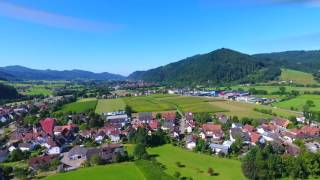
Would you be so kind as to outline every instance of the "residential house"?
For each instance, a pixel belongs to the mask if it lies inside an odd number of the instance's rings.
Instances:
[[[139,121],[144,122],[142,123],[147,123],[153,119],[152,113],[150,112],[140,112],[142,113],[138,113],[138,117]]]
[[[264,141],[260,139],[262,139],[262,137],[259,133],[255,132],[251,132],[250,135],[251,144],[254,145],[256,145],[258,142],[263,143],[264,143]]]
[[[108,123],[113,124],[117,124],[121,126],[122,127],[124,127],[126,123],[128,123],[129,122],[128,117],[126,114],[121,114],[119,115],[115,115],[107,116],[106,118]]]
[[[32,150],[34,146],[32,145],[34,144],[28,143],[20,143],[19,142],[18,147],[21,151],[28,151]]]
[[[186,137],[186,148],[190,150],[193,150],[196,146],[197,138],[198,137],[193,135],[189,135],[187,136]]]
[[[88,149],[84,147],[80,146],[75,146],[68,152],[63,154],[63,158],[61,159],[61,163],[62,163],[66,166],[65,169],[66,170],[72,170],[78,168],[82,165],[83,162],[87,160],[87,155]]]
[[[248,132],[243,132],[242,129],[238,128],[231,128],[230,131],[230,140],[234,142],[236,141],[236,138],[241,138],[242,141],[247,144],[250,144],[251,142],[250,136]]]
[[[285,119],[280,118],[276,118],[274,119],[273,119],[272,123],[277,126],[284,128],[288,128],[287,127],[290,123],[290,121]]]
[[[160,128],[160,122],[158,120],[154,119],[155,120],[151,120],[148,125],[148,126],[150,129],[155,131],[156,130],[159,128]]]
[[[245,132],[251,133],[255,130],[254,126],[247,124],[245,126],[244,125],[242,130]]]
[[[201,128],[203,132],[201,135],[203,139],[205,138],[210,141],[216,143],[218,143],[222,141],[224,136],[223,129],[222,131],[221,125],[210,123],[206,123],[208,124],[203,124]]]
[[[54,135],[67,134],[68,132],[72,132],[76,130],[77,126],[73,124],[67,124],[69,125],[59,126],[54,126],[54,131],[53,129]]]
[[[45,119],[40,121],[41,126],[43,131],[47,134],[45,135],[51,135],[52,137],[53,133],[53,132],[55,124],[55,119],[51,118],[47,118]]]
[[[162,119],[164,119],[166,121],[175,121],[176,119],[176,112],[162,112],[161,115]]]

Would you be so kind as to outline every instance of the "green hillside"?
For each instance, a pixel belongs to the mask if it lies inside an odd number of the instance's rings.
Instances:
[[[260,60],[252,56],[228,49],[219,49],[206,54],[196,55],[177,62],[146,71],[138,71],[132,74],[128,77],[129,79],[142,80],[154,82],[159,82],[184,86],[186,85],[211,84],[243,83],[258,82],[272,80],[280,75],[280,69],[273,65],[269,62]]]
[[[314,77],[311,73],[307,73],[300,71],[293,70],[289,69],[281,69],[281,73],[280,80],[283,81],[291,82],[292,80],[292,83],[305,84],[317,84],[317,82],[314,78]]]

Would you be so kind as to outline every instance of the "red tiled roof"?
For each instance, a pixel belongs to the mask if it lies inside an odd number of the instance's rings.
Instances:
[[[243,127],[243,129],[244,131],[249,132],[253,132],[254,128],[255,127],[247,124]]]
[[[51,118],[47,118],[41,121],[40,122],[41,126],[43,130],[46,134],[50,134],[50,136],[53,132],[55,121],[55,119]]]
[[[251,141],[252,143],[256,143],[260,138],[261,137],[260,134],[256,133],[257,132],[252,132],[250,136],[251,136]]]
[[[222,125],[214,124],[203,124],[202,127],[203,130],[206,131],[212,131],[213,132],[222,131],[221,126]]]
[[[151,120],[149,123],[149,127],[152,129],[157,129],[160,125],[159,121],[157,120]]]
[[[278,118],[277,118],[272,122],[276,123],[274,124],[282,127],[287,127],[290,122],[289,120]]]
[[[301,128],[302,132],[303,132],[308,135],[313,136],[319,135],[320,133],[320,128],[308,126],[304,126]]]
[[[175,120],[176,118],[176,113],[174,112],[163,112],[162,114],[161,112],[162,118],[164,118],[166,120],[170,121],[171,120]]]

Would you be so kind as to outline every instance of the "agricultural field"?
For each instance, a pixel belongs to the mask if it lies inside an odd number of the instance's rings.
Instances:
[[[152,112],[169,111],[178,109],[184,112],[192,112],[196,113],[203,112],[220,112],[225,111],[225,109],[218,107],[213,104],[209,103],[212,101],[216,101],[215,100],[206,98],[198,97],[183,96],[173,95],[165,95],[159,94],[161,95],[153,95],[140,97],[136,97],[124,98],[124,103],[132,107],[135,112]]]
[[[281,69],[281,73],[280,80],[283,81],[289,82],[292,81],[293,83],[302,84],[317,84],[317,82],[314,78],[314,77],[311,73],[307,73],[300,71],[293,70],[289,69]]]
[[[174,106],[178,107],[181,111],[186,112],[192,112],[196,113],[203,112],[221,112],[226,111],[225,109],[217,106],[210,102],[217,101],[221,101],[212,99],[199,97],[179,96],[174,96],[176,97],[171,97],[161,98],[160,101],[167,102],[174,105]]]
[[[152,148],[148,149],[149,154],[156,156],[157,161],[164,165],[166,168],[165,172],[169,175],[173,175],[176,172],[180,172],[182,176],[187,177],[191,177],[198,180],[217,179],[230,180],[237,180],[246,179],[242,173],[241,168],[241,162],[236,160],[227,159],[196,153],[181,149],[168,144],[160,147]],[[217,175],[209,176],[207,172],[208,168],[212,168]],[[178,167],[175,163],[179,162],[185,167]]]
[[[99,99],[97,105],[96,109],[96,113],[99,114],[106,112],[112,112],[120,110],[124,110],[125,106],[123,99],[119,98],[115,99]]]
[[[85,99],[81,99],[75,102],[64,105],[61,110],[57,111],[59,114],[59,112],[66,113],[71,111],[72,112],[80,113],[83,112],[87,111],[91,109],[95,110],[97,103],[97,99],[93,98],[83,98]]]
[[[315,106],[316,107],[312,107],[311,109],[316,111],[320,111],[320,95],[300,95],[295,98],[285,101],[279,102],[275,104],[274,105],[274,106],[287,109],[291,109],[293,107],[295,109],[299,109],[297,110],[302,111],[305,104],[307,100],[312,100],[314,102]]]
[[[49,176],[45,178],[42,179],[45,180],[68,180],[72,179],[77,180],[86,180],[90,178],[90,179],[95,180],[107,180],[105,179],[120,180],[127,179],[129,178],[133,180],[142,180],[146,179],[142,173],[139,169],[134,163],[122,163],[120,164],[116,164],[101,166],[92,167],[88,168],[84,168],[70,172],[58,174],[57,175]]]
[[[24,92],[23,93],[23,94],[28,95],[40,95],[49,96],[53,94],[53,91],[50,89],[46,87],[42,86],[34,86],[28,89]]]
[[[253,108],[262,109],[270,109],[279,116],[286,118],[288,118],[291,116],[298,116],[299,114],[294,112],[281,109],[271,108],[273,107],[268,106],[260,105],[245,103],[230,101],[213,101],[215,102],[210,102],[214,104],[214,105],[227,110],[227,112],[225,112],[226,115],[231,116],[236,116],[240,118],[245,117],[247,117],[256,119],[263,118],[272,118],[272,116],[268,114],[261,113],[253,110],[255,109]]]
[[[151,96],[145,96],[141,97],[134,97],[124,98],[124,103],[132,107],[134,112],[155,112],[166,111],[175,110],[175,108],[172,104],[159,100],[162,98],[154,98]]]

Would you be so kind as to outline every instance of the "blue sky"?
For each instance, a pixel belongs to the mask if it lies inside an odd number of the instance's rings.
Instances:
[[[145,70],[179,60],[196,54],[209,52],[216,49],[224,47],[233,49],[250,54],[255,53],[302,49],[320,49],[320,4],[318,0],[229,0],[227,4],[217,0],[67,0],[0,0],[0,66],[13,65],[20,65],[40,69],[82,69],[97,72],[109,72],[127,75],[136,70]]]

